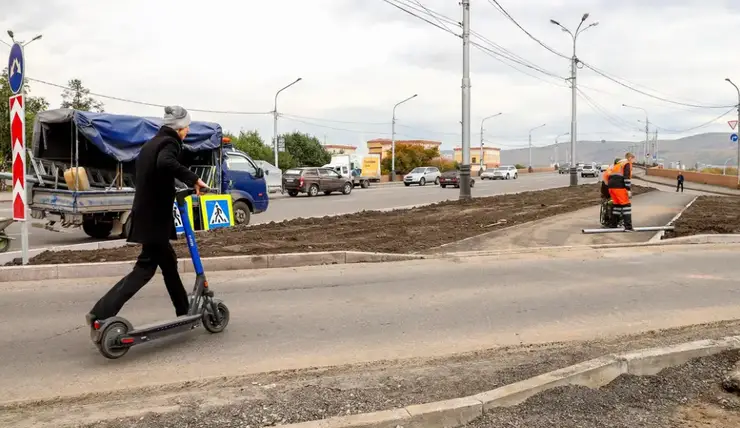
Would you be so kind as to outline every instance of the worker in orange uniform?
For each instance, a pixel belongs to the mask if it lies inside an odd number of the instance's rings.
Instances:
[[[633,163],[635,156],[631,153],[627,153],[624,160],[622,160],[611,168],[608,181],[609,192],[613,203],[613,213],[611,227],[617,227],[618,215],[621,215],[624,223],[625,230],[629,231],[633,231],[632,218],[631,195]]]

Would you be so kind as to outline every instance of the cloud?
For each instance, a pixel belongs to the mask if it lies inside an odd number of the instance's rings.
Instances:
[[[12,12],[0,16],[0,28],[12,28],[22,40],[43,32],[44,38],[26,47],[28,76],[60,84],[79,77],[93,92],[157,104],[176,103],[199,109],[266,113],[272,110],[276,91],[301,76],[303,80],[278,96],[279,130],[309,132],[331,143],[357,144],[373,138],[390,136],[392,106],[413,93],[420,96],[397,109],[399,137],[438,139],[448,148],[460,144],[462,45],[461,38],[433,25],[442,26],[459,35],[462,12],[457,2],[445,0],[419,0],[437,15],[429,16],[415,0],[395,0],[432,23],[422,21],[380,0],[275,0],[271,2],[222,1],[205,4],[195,0],[134,0],[116,3],[73,0],[5,0]],[[584,12],[591,13],[588,21],[600,23],[578,37],[577,54],[582,61],[630,86],[663,98],[693,104],[729,106],[737,103],[735,90],[724,80],[740,68],[735,43],[740,13],[730,0],[703,1],[497,0],[522,27],[551,48],[569,57],[572,53],[572,39],[549,22],[551,18],[574,30]],[[505,114],[486,123],[486,139],[505,148],[527,143],[529,128],[548,123],[532,137],[536,145],[550,144],[556,136],[570,130],[571,93],[564,78],[569,77],[570,61],[552,53],[531,39],[488,1],[480,0],[471,5],[472,41],[481,47],[471,47],[472,108],[471,139],[478,142],[481,118],[501,111]],[[578,82],[587,99],[578,98],[578,134],[585,139],[637,140],[643,138],[643,111],[621,107],[623,103],[643,107],[664,139],[705,131],[730,132],[726,122],[734,113],[716,120],[713,125],[679,133],[716,118],[727,109],[698,109],[657,100],[618,85],[586,67],[578,70]],[[216,121],[229,130],[258,129],[267,141],[272,137],[272,115],[194,113],[196,119]],[[104,99],[108,112],[160,116],[161,108]],[[54,107],[61,103],[60,89],[33,82],[33,93],[47,97]]]

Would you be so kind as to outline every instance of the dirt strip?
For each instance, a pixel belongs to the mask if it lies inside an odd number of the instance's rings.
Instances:
[[[719,338],[740,333],[740,320],[736,320],[597,340],[508,347],[438,358],[388,361],[328,368],[268,373],[241,377],[188,382],[180,384],[120,391],[108,393],[97,391],[86,396],[25,404],[0,406],[0,426],[19,428],[61,428],[65,427],[110,428],[220,427],[225,428],[247,427],[256,428],[394,408],[475,394],[607,354],[703,339]]]
[[[282,222],[215,230],[198,235],[198,245],[202,257],[343,250],[400,253],[422,252],[441,245],[510,226],[562,214],[597,205],[600,199],[598,185],[585,185],[473,199],[472,201],[447,201],[427,206],[387,212],[367,211],[351,214],[319,218],[296,219]],[[140,251],[138,246],[102,250],[45,252],[31,258],[30,263],[36,265],[135,260]],[[182,239],[174,245],[179,257],[188,257],[188,249]],[[635,186],[632,191],[635,195],[655,190],[651,188]]]
[[[665,239],[700,234],[731,234],[740,233],[740,197],[720,196],[699,196],[692,206],[687,209],[675,223],[675,230],[666,232]]]

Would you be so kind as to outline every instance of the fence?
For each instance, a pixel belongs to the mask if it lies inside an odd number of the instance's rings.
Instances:
[[[738,185],[738,180],[737,176],[712,174],[689,171],[681,171],[683,174],[686,182],[691,182],[717,186],[728,188],[736,189],[740,188]],[[675,169],[650,168],[646,171],[648,176],[654,176],[668,178],[676,180],[679,170]]]

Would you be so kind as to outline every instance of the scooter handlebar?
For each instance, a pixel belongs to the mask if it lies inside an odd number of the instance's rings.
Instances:
[[[185,198],[194,194],[196,189],[188,187],[189,188],[181,188],[176,190],[176,199],[178,203],[183,203]],[[211,189],[207,187],[201,187],[200,190],[201,193],[207,193],[211,191]]]

